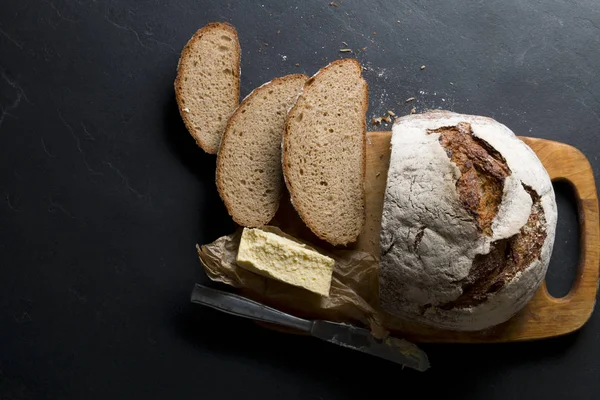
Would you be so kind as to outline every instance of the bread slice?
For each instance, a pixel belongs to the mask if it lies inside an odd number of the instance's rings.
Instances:
[[[275,79],[254,90],[240,105],[228,122],[218,154],[216,180],[218,191],[232,217],[238,224],[248,227],[259,227],[268,223],[276,213],[284,186],[281,163],[281,145],[287,112],[295,102],[308,76],[296,74]]]
[[[286,184],[291,196],[292,203],[307,226],[319,237],[334,245],[346,244],[356,240],[362,229],[365,217],[365,198],[363,184],[365,171],[366,133],[366,114],[368,106],[368,85],[361,76],[362,68],[359,62],[353,59],[337,60],[324,68],[306,82],[302,93],[288,115],[284,137],[283,156],[283,169]]]
[[[175,86],[176,97],[181,116],[188,130],[202,149],[211,154],[217,153],[228,119],[239,104],[240,88],[240,61],[241,51],[237,33],[234,27],[227,23],[209,23],[194,34],[182,51],[178,65]]]

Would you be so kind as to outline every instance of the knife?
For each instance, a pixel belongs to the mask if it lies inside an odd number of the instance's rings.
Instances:
[[[351,325],[321,320],[308,320],[299,318],[238,295],[196,284],[191,294],[191,302],[207,306],[220,311],[234,315],[263,322],[275,324],[295,329],[309,334],[320,339],[382,358],[420,371],[424,371],[429,368],[429,362],[426,354],[415,345],[407,341],[391,337],[381,340],[374,338],[368,330]]]

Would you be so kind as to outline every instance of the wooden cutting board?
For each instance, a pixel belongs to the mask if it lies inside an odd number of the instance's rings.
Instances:
[[[562,335],[579,329],[589,318],[594,308],[598,286],[600,263],[600,233],[598,199],[592,169],[586,157],[576,148],[562,143],[541,139],[521,137],[536,153],[544,165],[553,181],[565,180],[574,186],[579,214],[581,251],[576,281],[568,295],[562,298],[555,298],[550,295],[544,283],[530,303],[519,313],[506,323],[484,331],[476,332],[456,332],[434,329],[420,324],[408,325],[403,331],[394,333],[417,342],[505,342],[538,339]],[[365,185],[367,218],[365,227],[356,245],[357,249],[379,254],[379,234],[385,187],[390,156],[390,146],[391,132],[370,132],[367,136],[367,164]]]

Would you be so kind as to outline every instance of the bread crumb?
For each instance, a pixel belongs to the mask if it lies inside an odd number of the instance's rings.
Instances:
[[[424,70],[426,67],[427,66],[423,65],[420,67],[420,70]]]
[[[268,44],[268,43],[265,42],[264,45],[266,47],[270,46]]]
[[[339,52],[341,53],[345,53],[352,52],[352,50],[347,48],[343,48],[345,49],[340,49]]]
[[[416,100],[416,99],[415,97],[411,97],[407,99],[406,98],[405,103],[406,103]]]
[[[300,67],[300,64],[298,63],[295,64],[296,67]]]
[[[187,107],[186,107],[181,110],[187,113],[191,112],[189,111],[191,110]]]
[[[411,115],[416,113],[416,109],[414,106],[410,111],[410,113]]]
[[[386,114],[382,117],[372,118],[371,123],[373,125],[379,125],[383,122],[388,123],[388,124],[392,122],[392,117],[395,117],[396,115],[393,111],[389,110],[388,110]]]
[[[376,33],[377,32],[373,31],[373,35],[376,35]]]
[[[332,1],[332,2],[329,3],[329,6],[332,6],[337,8],[338,7],[338,3],[337,5],[336,3]]]

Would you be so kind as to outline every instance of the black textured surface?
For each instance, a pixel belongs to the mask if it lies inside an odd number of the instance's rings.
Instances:
[[[362,49],[356,56],[368,69],[365,74],[370,86],[370,117],[383,115],[389,108],[400,114],[438,107],[495,117],[518,133],[562,141],[577,146],[589,157],[597,176],[600,170],[598,133],[600,82],[595,75],[600,67],[600,4],[595,0],[565,1],[359,1],[292,1],[61,1],[1,0],[0,13],[0,399],[232,398],[341,399],[383,396],[384,389],[403,397],[411,389],[466,398],[597,398],[600,320],[597,312],[580,332],[558,339],[506,345],[427,345],[433,368],[424,375],[316,340],[275,333],[229,316],[191,306],[187,300],[194,281],[203,281],[193,244],[210,241],[234,229],[214,188],[214,158],[199,151],[179,120],[172,87],[179,51],[194,31],[209,21],[228,20],[238,27],[242,46],[242,95],[275,76],[298,72],[311,73],[340,56],[339,48]],[[576,215],[567,195],[560,194],[559,232],[549,276],[554,294],[568,291],[577,257]]]

